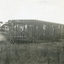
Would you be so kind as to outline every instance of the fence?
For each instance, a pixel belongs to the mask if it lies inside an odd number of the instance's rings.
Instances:
[[[64,25],[62,24],[53,23],[40,21],[36,20],[10,20],[8,23],[9,32],[8,30],[7,34],[13,41],[13,39],[20,40],[18,39],[26,40],[30,40],[34,41],[41,40],[53,40],[54,41],[55,40],[64,39]]]

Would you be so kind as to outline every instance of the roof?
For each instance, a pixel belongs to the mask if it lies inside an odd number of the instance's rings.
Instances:
[[[64,25],[64,24],[56,23],[48,21],[39,20],[35,19],[15,19],[7,21],[10,22],[19,22],[17,23],[22,22],[26,22],[24,21],[29,22],[40,22],[47,23],[60,25]]]

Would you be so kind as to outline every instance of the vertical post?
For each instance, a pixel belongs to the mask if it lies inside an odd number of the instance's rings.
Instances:
[[[46,27],[47,27],[45,23],[45,41],[46,39]]]
[[[14,37],[14,22],[12,26],[13,30],[13,39]]]
[[[61,29],[62,29],[60,24],[60,38],[62,39],[62,30]]]
[[[25,24],[23,24],[24,26],[23,35],[23,39],[26,39],[24,38],[25,34]]]
[[[9,25],[9,29],[8,38],[10,35],[10,23]]]
[[[10,39],[11,28],[10,30],[11,24],[9,22],[9,31],[8,36]]]
[[[40,36],[40,22],[39,24],[38,28],[39,26],[38,33],[39,38]]]
[[[32,38],[34,42],[34,22],[32,22]]]
[[[34,29],[33,27],[34,31],[33,30],[34,33],[34,41],[35,43],[35,38],[36,26],[36,22],[34,20]]]
[[[29,22],[28,25],[28,39],[30,34],[29,33]]]
[[[16,24],[16,38],[17,36],[17,20],[15,24]]]
[[[55,24],[54,26],[54,41],[55,39]]]

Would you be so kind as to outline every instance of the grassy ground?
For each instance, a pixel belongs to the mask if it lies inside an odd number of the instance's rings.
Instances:
[[[1,32],[0,35],[0,39],[1,37],[0,42],[0,64],[64,64],[64,41],[60,42],[47,42],[43,41],[43,43],[37,42],[39,43],[34,43],[36,42],[32,43],[18,43],[20,44],[16,43],[12,44],[12,41],[10,44],[10,42],[6,40],[6,36],[3,35],[5,34]]]
[[[6,41],[0,41],[0,64],[63,64],[64,56],[63,58],[64,54],[63,42],[55,42],[51,43],[53,42],[43,43],[31,43],[19,44],[15,44],[17,43],[11,44],[10,42]]]

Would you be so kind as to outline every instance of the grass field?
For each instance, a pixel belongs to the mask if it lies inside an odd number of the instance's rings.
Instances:
[[[18,44],[15,44],[17,43],[12,44],[8,41],[0,41],[0,64],[64,64],[63,62],[64,60],[64,51],[63,42],[54,42],[52,43],[53,42],[43,43],[26,43],[20,44],[22,43]]]

